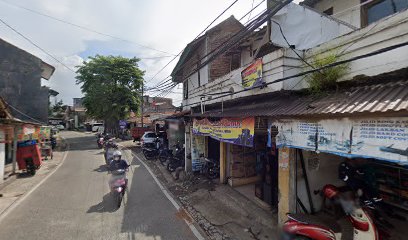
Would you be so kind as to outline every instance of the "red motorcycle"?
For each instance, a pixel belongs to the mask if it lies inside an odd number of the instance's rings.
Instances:
[[[384,239],[385,235],[379,235],[379,231],[370,213],[370,209],[374,208],[376,202],[381,200],[377,199],[373,199],[369,201],[365,201],[363,207],[361,207],[356,203],[355,199],[348,199],[343,197],[338,188],[332,185],[325,185],[321,192],[325,198],[330,200],[332,203],[340,205],[343,212],[342,217],[337,219],[330,217],[326,217],[303,214],[288,214],[288,221],[284,223],[283,230],[284,234],[282,239],[289,240],[342,240],[346,239],[353,240],[379,240]]]

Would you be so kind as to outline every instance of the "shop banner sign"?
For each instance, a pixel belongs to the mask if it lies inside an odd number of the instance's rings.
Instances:
[[[253,142],[255,121],[255,117],[249,117],[247,118],[223,118],[217,121],[211,121],[206,118],[201,120],[193,119],[193,134],[198,135],[205,136],[209,136],[220,141],[238,145],[253,147]]]
[[[345,156],[351,152],[351,142],[350,135],[352,130],[352,126],[349,119],[342,119],[340,120],[322,120],[317,123],[317,139],[316,146],[317,150],[324,152],[334,153]]]
[[[257,59],[257,60],[246,68],[241,72],[242,82],[242,86],[247,89],[261,86],[264,82],[262,77],[263,65],[262,59]]]
[[[202,159],[200,155],[205,155],[206,151],[206,145],[205,138],[204,136],[200,136],[196,135],[192,137],[191,160],[192,158],[192,171],[200,171],[202,168],[204,164],[204,160]]]
[[[277,146],[282,147],[284,146],[331,153],[338,155],[352,158],[354,157],[375,158],[395,162],[401,164],[408,164],[408,116],[401,118],[378,118],[351,120],[347,118],[342,119],[324,120],[313,122],[294,120],[280,120],[273,123],[279,130],[277,137]]]
[[[378,156],[375,158],[389,159],[408,164],[408,117],[402,118],[387,118],[367,119],[357,120],[353,121],[353,143],[351,147],[351,152],[356,155],[363,156]]]
[[[17,141],[21,141],[34,140],[34,139],[38,140],[40,135],[40,127],[38,126],[33,125],[25,124],[26,125],[18,126],[16,130],[17,137]]]
[[[313,122],[302,121],[296,120],[280,120],[274,124],[278,129],[278,134],[276,137],[277,146],[279,147],[283,146],[299,148],[314,150],[316,149],[316,141],[317,123]]]

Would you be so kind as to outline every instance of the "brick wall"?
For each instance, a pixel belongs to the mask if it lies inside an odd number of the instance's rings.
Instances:
[[[232,36],[237,32],[243,28],[242,24],[241,24],[236,20],[232,17],[230,17],[222,23],[209,31],[209,51],[215,49],[221,45]],[[224,54],[220,56],[213,60],[210,64],[210,77],[209,81],[212,81],[222,76],[223,76],[231,71],[231,57],[228,53],[224,53]]]

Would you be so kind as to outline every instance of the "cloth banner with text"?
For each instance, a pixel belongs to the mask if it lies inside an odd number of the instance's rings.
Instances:
[[[206,118],[200,120],[196,119],[193,120],[193,134],[198,135],[205,136],[209,136],[215,139],[220,141],[234,144],[239,145],[253,147],[254,131],[255,121],[254,117],[249,117],[247,118],[221,118],[220,120],[212,121]]]
[[[241,72],[242,82],[242,86],[247,89],[261,86],[264,82],[262,77],[263,65],[262,59],[257,59],[257,60],[246,68]]]
[[[276,138],[278,147],[284,146],[304,149],[331,153],[347,157],[354,157],[374,158],[394,162],[401,164],[408,165],[408,117],[394,117],[396,118],[347,119],[349,118],[316,121],[298,120],[282,120],[276,121],[272,124],[278,128],[279,132]]]

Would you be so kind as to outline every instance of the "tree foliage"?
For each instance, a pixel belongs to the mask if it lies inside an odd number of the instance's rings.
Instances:
[[[67,108],[67,105],[64,105],[63,101],[61,100],[57,102],[52,106],[51,105],[49,101],[49,116],[60,118],[63,117],[65,112]]]
[[[119,56],[106,56],[96,55],[85,62],[78,68],[77,72],[76,83],[81,85],[81,89],[84,94],[83,103],[88,115],[97,119],[103,119],[108,125],[112,126],[116,124],[118,120],[126,118],[128,113],[131,111],[137,112],[140,104],[140,96],[139,91],[142,86],[144,71],[140,70],[138,66],[139,59],[135,58],[127,58]]]

